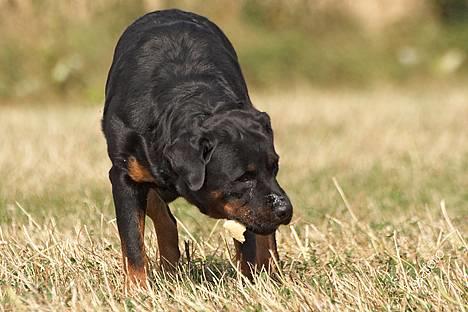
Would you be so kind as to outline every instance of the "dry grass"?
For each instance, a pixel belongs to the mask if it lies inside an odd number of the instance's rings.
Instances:
[[[424,92],[381,89],[364,93],[352,92],[333,93],[306,91],[254,96],[255,103],[272,115],[281,162],[280,180],[291,196],[296,209],[292,226],[281,228],[279,235],[280,275],[273,279],[264,274],[259,275],[254,284],[244,280],[230,263],[232,246],[216,222],[205,217],[181,200],[171,205],[178,218],[181,242],[189,242],[192,261],[184,260],[178,276],[163,276],[153,264],[150,290],[125,293],[120,266],[120,255],[107,172],[109,165],[99,128],[100,108],[56,108],[37,109],[0,107],[0,256],[0,310],[242,310],[251,311],[302,310],[467,310],[467,262],[466,229],[468,196],[468,131],[466,120],[468,113],[468,92],[458,89]],[[157,251],[152,227],[147,227],[146,242],[150,259],[156,259]]]

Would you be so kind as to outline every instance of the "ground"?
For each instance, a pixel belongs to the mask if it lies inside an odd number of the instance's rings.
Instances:
[[[100,126],[102,107],[81,105],[33,105],[0,107],[0,310],[158,310],[297,311],[320,310],[468,310],[467,279],[468,155],[468,91],[458,88],[407,90],[384,88],[362,91],[315,91],[300,88],[283,93],[253,94],[254,104],[271,115],[277,148],[281,157],[279,180],[291,197],[295,209],[292,224],[279,230],[280,275],[272,277],[260,273],[252,284],[240,276],[231,261],[234,246],[218,222],[201,214],[181,199],[170,205],[178,219],[183,262],[176,276],[163,276],[156,265],[157,245],[151,221],[147,219],[146,244],[152,265],[150,290],[126,291],[123,283],[120,251],[107,172],[110,167]]]

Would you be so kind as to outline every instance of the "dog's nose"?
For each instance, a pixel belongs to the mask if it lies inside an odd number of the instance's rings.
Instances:
[[[286,204],[282,205],[281,205],[274,208],[274,212],[275,216],[279,219],[281,223],[287,224],[291,218],[292,214],[292,209],[290,205]]]
[[[277,220],[281,223],[285,224],[289,223],[290,220],[292,216],[292,206],[289,200],[283,196],[276,194],[270,194],[266,196],[266,201],[268,206],[271,207],[273,213]]]

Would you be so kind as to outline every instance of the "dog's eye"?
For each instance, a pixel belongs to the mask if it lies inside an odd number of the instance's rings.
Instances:
[[[245,194],[241,192],[228,192],[225,194],[225,198],[228,200],[234,200],[242,198],[242,196]]]
[[[256,174],[255,171],[246,171],[244,174],[235,180],[237,182],[247,182],[252,180],[255,179]]]

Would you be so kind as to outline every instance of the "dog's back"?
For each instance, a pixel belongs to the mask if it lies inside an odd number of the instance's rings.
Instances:
[[[237,56],[231,44],[219,28],[207,19],[198,15],[178,10],[166,10],[147,14],[137,20],[125,30],[117,45],[106,85],[106,101],[104,111],[104,125],[106,121],[106,115],[111,110],[126,124],[135,129],[147,127],[139,122],[150,114],[154,114],[154,110],[165,109],[156,106],[179,102],[185,97],[194,97],[190,90],[197,94],[199,88],[213,88],[218,92],[223,89],[223,93],[217,96],[224,98],[229,97],[234,102],[249,102],[246,86],[237,60]],[[128,108],[129,104],[133,112],[131,116],[136,120],[129,119]],[[125,115],[119,112],[125,110]],[[215,94],[210,98],[216,98]]]

